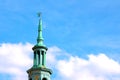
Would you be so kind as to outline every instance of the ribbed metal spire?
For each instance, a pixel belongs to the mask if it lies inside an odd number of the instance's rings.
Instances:
[[[39,21],[38,27],[38,31],[37,44],[38,46],[42,46],[43,44],[44,38],[43,40],[42,31],[42,22],[41,13],[38,13]]]

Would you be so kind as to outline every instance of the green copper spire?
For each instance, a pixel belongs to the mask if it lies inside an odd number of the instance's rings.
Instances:
[[[37,44],[39,46],[43,46],[43,42],[44,40],[42,34],[42,22],[41,13],[38,13],[39,21],[38,27],[38,31]]]
[[[43,41],[42,30],[42,24],[41,13],[38,13],[39,20],[38,31],[37,43],[32,49],[34,53],[33,61],[33,65],[28,71],[27,69],[28,77],[29,79],[27,80],[51,80],[50,77],[51,73],[52,75],[52,70],[46,67],[46,58],[47,50],[48,48],[44,45]]]

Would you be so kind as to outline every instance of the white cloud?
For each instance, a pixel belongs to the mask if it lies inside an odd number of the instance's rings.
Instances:
[[[88,80],[120,80],[120,63],[119,63],[112,59],[106,56],[105,54],[101,53],[98,55],[91,55],[93,54],[88,55],[88,60],[81,58],[77,56],[72,56],[66,52],[55,46],[48,48],[47,57],[47,67],[50,67],[53,71],[54,78],[52,80]],[[33,63],[31,56],[33,56],[32,49],[33,45],[29,43],[24,44],[20,43],[19,44],[3,43],[0,47],[0,73],[5,74],[10,74],[12,79],[10,80],[25,80],[29,79],[27,77],[26,69],[27,71],[31,66],[32,68],[32,61]],[[0,77],[0,79],[4,80],[8,79],[4,77],[6,79],[2,79],[2,77]]]
[[[100,54],[98,55],[88,55],[89,59],[87,60],[77,57],[73,57],[72,55],[69,59],[70,60],[59,60],[57,66],[59,67],[57,67],[59,72],[61,73],[59,74],[63,79],[64,80],[120,80],[120,63],[117,62],[109,58],[104,54]]]
[[[96,56],[92,55],[89,55],[89,60],[91,64],[95,66],[99,69],[107,73],[113,74],[112,73],[114,74],[115,73],[120,73],[120,64],[117,62],[109,58],[104,54],[100,54]]]
[[[20,43],[19,44],[3,43],[2,45],[1,43],[0,50],[0,72],[4,74],[8,74],[14,76],[12,79],[13,80],[22,80],[20,79],[25,80],[27,80],[26,69],[27,71],[29,65],[29,69],[32,63],[32,59],[30,57],[31,54],[30,53],[32,52],[31,47],[32,49],[32,45],[28,43],[24,44]],[[25,76],[26,75],[26,77],[24,77],[24,79],[21,77]],[[2,80],[8,79],[4,77],[5,79]]]

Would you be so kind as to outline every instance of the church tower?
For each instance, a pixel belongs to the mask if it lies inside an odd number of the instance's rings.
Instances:
[[[47,68],[46,65],[46,53],[48,48],[44,45],[43,41],[44,41],[42,34],[42,23],[41,14],[40,13],[38,14],[39,18],[38,31],[37,43],[32,49],[34,53],[33,65],[32,68],[31,67],[28,71],[27,69],[28,76],[28,80],[51,80],[50,77],[52,73],[52,70]]]

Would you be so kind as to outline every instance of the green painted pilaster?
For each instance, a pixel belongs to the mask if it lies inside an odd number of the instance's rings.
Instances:
[[[44,57],[43,61],[44,59],[43,63],[44,61],[43,66],[46,66],[46,52],[44,52]]]
[[[38,67],[38,55],[36,51],[36,64]]]

